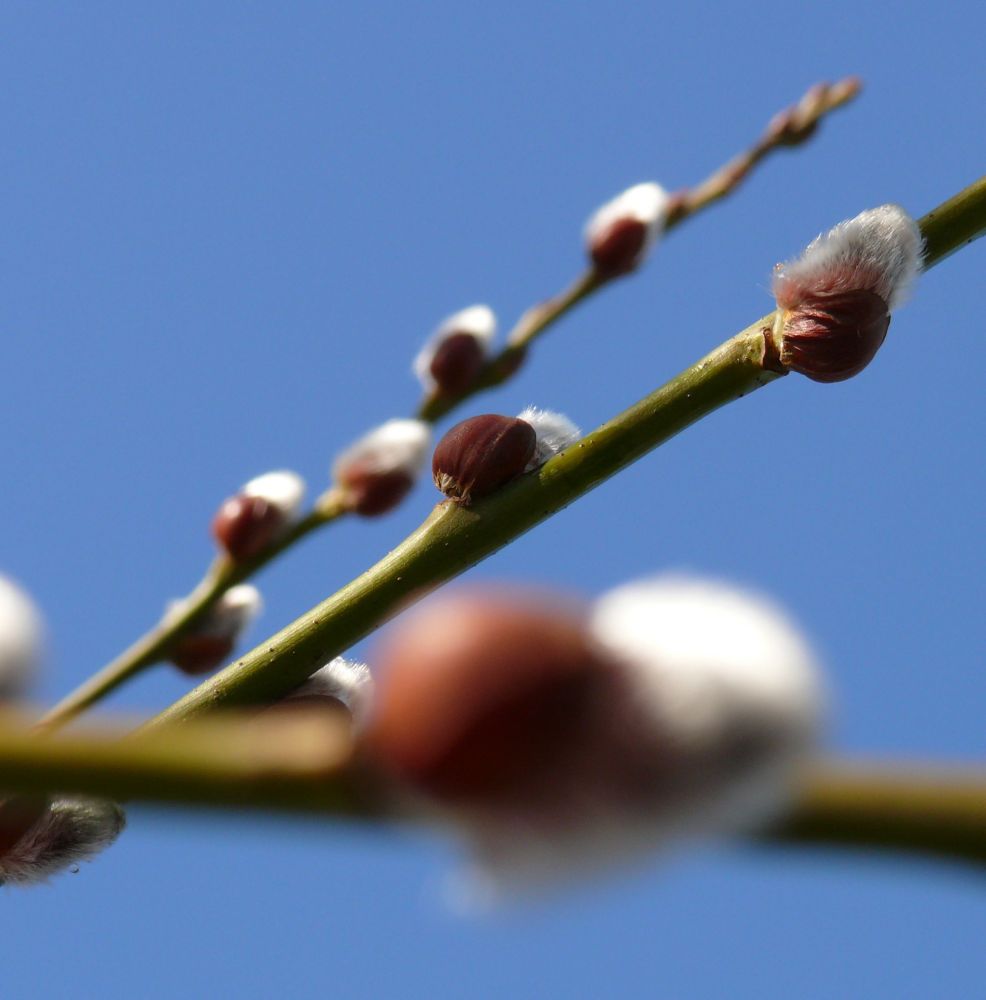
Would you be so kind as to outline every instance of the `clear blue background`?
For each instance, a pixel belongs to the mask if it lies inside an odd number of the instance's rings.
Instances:
[[[770,116],[817,80],[858,72],[868,85],[860,102],[828,120],[811,146],[772,158],[735,197],[673,233],[644,273],[599,296],[547,337],[520,378],[477,405],[511,413],[532,402],[566,411],[586,428],[601,422],[770,308],[769,269],[831,223],[888,200],[921,214],[985,171],[981,4],[817,4],[459,3],[11,3],[0,8],[0,468],[0,569],[22,579],[46,610],[53,643],[44,696],[63,694],[155,619],[165,599],[190,588],[211,555],[206,523],[218,502],[248,477],[273,467],[296,467],[320,490],[336,449],[383,419],[408,413],[418,396],[408,365],[421,340],[445,314],[480,300],[493,304],[505,325],[580,269],[580,226],[592,207],[631,183],[653,178],[672,188],[695,182],[755,136]],[[96,863],[41,890],[0,892],[0,993],[4,997],[868,997],[976,996],[985,974],[986,885],[978,875],[938,865],[803,852],[725,850],[643,870],[539,904],[476,920],[448,913],[437,891],[452,852],[423,836],[133,809],[128,834]],[[587,594],[668,566],[745,580],[784,599],[824,651],[836,700],[832,746],[881,754],[984,757],[982,377],[984,242],[926,275],[874,365],[856,380],[827,388],[793,377],[710,418],[477,569],[471,576],[563,585]],[[269,609],[251,639],[280,627],[375,560],[419,522],[436,496],[424,484],[397,514],[375,523],[350,520],[312,540],[261,578]],[[161,668],[115,702],[150,710],[183,693],[188,683]]]

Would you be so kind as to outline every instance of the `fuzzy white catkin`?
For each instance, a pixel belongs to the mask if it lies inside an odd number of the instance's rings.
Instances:
[[[803,636],[775,606],[762,598],[724,584],[682,577],[665,577],[629,584],[604,595],[590,612],[589,627],[596,640],[619,664],[633,703],[662,750],[655,765],[650,792],[626,796],[617,786],[570,774],[558,785],[569,821],[560,826],[551,820],[559,805],[545,800],[538,815],[479,811],[460,819],[475,865],[454,887],[457,904],[480,905],[542,889],[694,840],[743,832],[774,816],[786,801],[802,764],[816,746],[824,702],[817,664]],[[624,751],[599,746],[596,754]]]
[[[431,444],[431,430],[425,422],[414,419],[392,419],[371,431],[339,455],[333,466],[333,474],[336,479],[343,478],[343,471],[356,464],[363,467],[365,472],[382,474],[400,472],[414,479],[419,472]]]
[[[373,683],[368,666],[360,662],[348,660],[342,657],[336,657],[313,674],[285,700],[301,697],[326,697],[336,699],[350,709],[354,722],[359,724],[366,718],[372,693]]]
[[[781,309],[792,309],[813,293],[838,293],[857,290],[868,290],[876,293],[892,311],[904,302],[921,268],[923,241],[918,224],[898,205],[888,204],[864,212],[814,239],[800,256],[779,266],[772,278],[773,291]]]
[[[8,577],[0,575],[0,700],[18,697],[24,694],[36,676],[41,658],[43,643],[43,625],[40,613],[26,592]]]
[[[647,237],[643,253],[654,245],[663,230],[669,199],[666,190],[655,182],[646,182],[632,186],[598,208],[586,222],[584,236],[587,245],[591,246],[612,224],[625,219],[636,220],[647,227]]]
[[[276,470],[256,477],[245,484],[241,491],[242,495],[264,499],[279,511],[285,521],[289,523],[297,518],[306,492],[306,484],[301,476],[291,470]]]
[[[564,414],[531,406],[519,413],[518,418],[532,426],[536,435],[535,453],[527,465],[525,471],[530,471],[540,466],[581,438],[581,430]]]
[[[72,866],[91,859],[115,841],[126,825],[125,813],[115,804],[107,801],[63,796],[54,799],[41,817],[0,859],[0,883],[24,886],[40,883]]]
[[[414,359],[412,370],[424,388],[429,392],[435,388],[435,380],[431,372],[431,366],[436,353],[446,339],[457,333],[466,333],[473,337],[487,354],[497,329],[496,315],[488,305],[479,304],[464,309],[446,318],[432,334]]]

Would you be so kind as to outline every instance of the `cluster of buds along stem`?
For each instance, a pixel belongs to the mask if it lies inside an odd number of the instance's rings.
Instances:
[[[235,495],[223,502],[212,521],[212,532],[217,542],[233,561],[242,562],[262,554],[298,520],[305,493],[305,481],[293,471],[282,470],[264,474],[251,480]]]
[[[466,419],[452,427],[439,442],[433,456],[433,476],[436,487],[448,497],[464,504],[488,495],[523,473],[532,471],[579,439],[580,431],[567,417],[559,413],[529,407],[516,417],[494,414],[485,414]]]
[[[818,382],[837,382],[858,374],[872,360],[885,339],[892,311],[903,302],[920,269],[923,245],[919,227],[900,206],[886,205],[862,213],[814,239],[799,258],[776,267],[772,283],[779,310],[772,335],[782,369],[797,371]]]
[[[589,219],[585,228],[585,243],[594,273],[599,280],[607,280],[628,274],[637,269],[661,234],[667,218],[670,199],[666,191],[657,183],[649,182],[633,186],[599,208]]]
[[[484,876],[499,890],[521,891],[695,837],[741,833],[770,818],[782,807],[818,734],[823,700],[815,660],[801,635],[774,606],[760,598],[718,583],[671,577],[641,582],[614,590],[586,609],[542,597],[485,591],[437,601],[397,627],[375,659],[380,673],[373,705],[360,739],[361,755],[390,791],[395,809],[448,825],[466,838]]]
[[[7,577],[0,575],[0,701],[22,696],[31,684],[36,676],[40,662],[43,643],[43,626],[41,616],[31,599],[22,588]]]
[[[496,331],[496,316],[487,305],[475,305],[458,312],[443,321],[428,340],[415,359],[413,369],[426,392],[452,398],[462,395],[474,385],[488,360],[491,344]]]
[[[0,800],[0,883],[26,886],[43,882],[52,876],[92,858],[115,841],[125,826],[125,814],[115,803],[99,800],[62,796],[51,798],[19,795]]]
[[[424,462],[431,439],[430,428],[424,421],[413,419],[394,419],[386,422],[357,441],[337,458],[332,469],[333,478],[350,510],[364,516],[374,516],[386,513],[398,505],[412,488]]]
[[[223,664],[233,651],[240,636],[262,609],[263,602],[259,591],[252,585],[240,584],[227,589],[209,611],[189,629],[178,636],[168,651],[168,659],[184,673],[195,676],[210,672]],[[165,620],[182,609],[184,601],[178,600],[170,603],[165,615]]]

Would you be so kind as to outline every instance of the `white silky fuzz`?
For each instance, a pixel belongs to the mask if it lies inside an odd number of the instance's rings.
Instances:
[[[358,465],[364,473],[381,474],[400,472],[414,479],[419,473],[431,443],[431,430],[425,422],[413,419],[391,419],[361,438],[339,456],[333,466],[333,474],[336,479],[342,479],[345,471]]]
[[[41,658],[43,642],[43,626],[41,616],[33,602],[24,590],[7,577],[0,575],[0,700],[21,696],[36,677]]]
[[[324,697],[336,699],[348,708],[357,724],[361,723],[366,717],[372,695],[373,683],[368,666],[363,663],[336,657],[313,674],[285,700],[301,697]]]
[[[632,186],[598,208],[588,220],[584,230],[585,243],[590,247],[615,223],[624,220],[634,220],[644,225],[648,231],[643,253],[654,244],[663,230],[670,196],[658,183],[646,182]]]
[[[487,356],[498,325],[495,314],[488,305],[478,304],[462,310],[446,318],[432,334],[414,359],[412,370],[424,388],[429,392],[434,389],[436,384],[431,372],[431,365],[436,353],[443,343],[451,336],[458,333],[466,333],[476,339]]]
[[[529,424],[534,428],[536,436],[536,445],[535,454],[524,470],[531,471],[539,467],[578,440],[581,436],[581,431],[568,417],[563,414],[530,406],[517,415],[519,419]]]
[[[903,303],[921,268],[923,240],[917,223],[898,205],[888,204],[864,212],[815,238],[798,258],[778,266],[772,278],[773,292],[781,309],[792,309],[811,295],[862,290],[874,291],[893,310]]]
[[[0,882],[23,886],[38,884],[76,864],[89,860],[114,842],[125,827],[126,820],[123,810],[113,802],[73,797],[58,797],[53,800],[45,812],[7,852],[0,857]]]
[[[266,473],[251,480],[245,484],[241,491],[244,496],[261,498],[278,510],[287,523],[295,521],[299,514],[306,491],[306,481],[295,472],[288,470],[279,470]]]
[[[675,753],[686,793],[677,819],[708,833],[731,832],[761,821],[784,803],[797,769],[817,742],[824,702],[819,670],[806,640],[779,609],[761,597],[725,584],[681,577],[666,577],[630,584],[612,591],[597,602],[590,625],[598,641],[624,660],[634,674],[640,695]]]
[[[263,599],[258,589],[251,584],[239,584],[226,591],[211,610],[189,633],[191,635],[233,639],[239,636],[263,610]],[[185,599],[175,599],[168,603],[163,620],[165,624],[183,610]]]
[[[481,906],[505,897],[522,896],[696,840],[744,832],[773,817],[786,803],[800,768],[816,745],[823,705],[819,672],[804,638],[779,610],[763,599],[725,584],[670,576],[629,584],[604,595],[590,612],[588,626],[602,650],[610,653],[622,679],[605,710],[612,724],[587,731],[580,750],[589,756],[558,777],[553,796],[545,795],[534,810],[506,813],[492,809],[454,817],[470,848],[473,866],[455,886],[458,902]]]

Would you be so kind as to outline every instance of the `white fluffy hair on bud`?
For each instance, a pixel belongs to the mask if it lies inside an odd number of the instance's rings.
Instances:
[[[898,205],[888,204],[864,212],[815,238],[798,258],[778,266],[772,278],[773,292],[781,309],[792,309],[811,295],[866,290],[878,295],[892,311],[903,303],[921,268],[923,241],[918,224]]]
[[[0,575],[0,700],[22,695],[36,676],[41,658],[44,632],[41,615],[34,603],[24,590],[8,577]]]
[[[263,601],[259,590],[251,584],[240,584],[232,587],[224,593],[199,631],[211,634],[234,637],[240,634],[263,610]]]
[[[244,496],[262,498],[279,510],[286,520],[292,520],[297,517],[306,492],[306,481],[298,474],[289,470],[277,470],[260,475],[246,483],[241,491]]]
[[[76,864],[89,860],[114,842],[125,827],[126,819],[123,810],[114,803],[100,800],[61,796],[54,799],[41,817],[0,859],[0,882],[23,886],[38,884]]]
[[[380,473],[402,472],[410,477],[416,476],[420,470],[431,444],[431,431],[429,425],[419,419],[390,419],[364,436],[339,455],[333,466],[333,475],[338,479],[348,467],[359,463],[367,472]]]
[[[459,311],[445,318],[431,335],[415,358],[412,367],[413,372],[425,389],[430,391],[435,388],[435,381],[430,369],[437,350],[447,338],[456,333],[466,333],[475,338],[486,355],[496,333],[497,327],[496,315],[490,307],[484,304],[477,304]]]
[[[373,683],[369,668],[366,664],[341,657],[336,657],[313,674],[284,700],[301,697],[324,697],[336,699],[348,708],[357,724],[365,720],[372,695]]]
[[[532,426],[536,435],[536,446],[534,455],[524,470],[531,471],[539,467],[578,440],[581,436],[581,431],[568,417],[560,413],[529,406],[519,414],[517,418]]]
[[[597,640],[625,662],[635,674],[643,703],[650,707],[678,757],[683,777],[691,771],[689,800],[678,812],[684,829],[691,825],[703,833],[723,833],[746,828],[768,818],[786,801],[797,772],[817,743],[825,701],[818,666],[806,640],[778,607],[758,595],[721,583],[679,576],[668,576],[624,585],[603,596],[595,605],[590,625]]]
[[[624,219],[636,220],[647,227],[647,248],[653,244],[663,229],[670,198],[666,190],[655,182],[645,182],[630,187],[598,208],[586,223],[584,233],[585,242],[590,246],[613,224]]]

